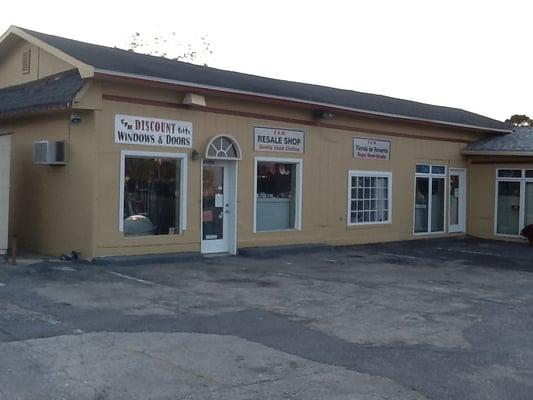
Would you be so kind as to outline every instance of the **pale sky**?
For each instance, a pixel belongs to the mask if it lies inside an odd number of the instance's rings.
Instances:
[[[123,47],[132,33],[138,31],[148,36],[176,32],[183,42],[195,42],[200,35],[207,34],[214,54],[209,60],[209,66],[282,79],[293,80],[397,97],[435,104],[462,108],[502,120],[513,114],[527,114],[533,118],[533,2],[516,0],[495,1],[443,0],[290,1],[229,1],[145,1],[41,1],[26,0],[20,2],[6,1],[2,4],[0,16],[0,32],[12,25],[98,44]]]

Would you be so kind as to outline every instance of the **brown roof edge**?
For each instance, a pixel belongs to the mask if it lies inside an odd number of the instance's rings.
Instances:
[[[443,128],[453,128],[471,132],[481,132],[497,134],[506,134],[512,132],[512,130],[504,130],[474,126],[457,124],[441,121],[437,121],[421,119],[397,115],[390,115],[361,110],[357,110],[326,104],[307,102],[302,100],[277,97],[269,95],[263,95],[255,93],[237,91],[220,87],[208,87],[185,82],[173,82],[151,77],[132,76],[113,71],[106,71],[96,70],[94,74],[95,79],[110,81],[115,81],[156,88],[175,89],[186,91],[192,91],[198,94],[215,94],[224,95],[247,100],[252,99],[262,102],[272,104],[288,106],[295,106],[311,110],[319,110],[341,112],[360,117],[370,119],[388,120],[406,122],[413,124],[425,126],[435,126]]]

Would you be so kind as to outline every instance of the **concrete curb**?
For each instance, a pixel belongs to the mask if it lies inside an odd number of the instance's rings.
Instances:
[[[334,250],[336,247],[329,245],[314,244],[310,245],[298,245],[282,246],[260,247],[241,248],[238,252],[239,256],[254,258],[275,258],[289,255],[293,255],[305,253],[314,253]]]
[[[95,258],[90,261],[91,264],[99,266],[134,266],[144,264],[161,264],[174,263],[198,261],[203,260],[203,256],[199,253],[189,252],[183,253],[152,254],[133,256],[120,256],[98,257]]]

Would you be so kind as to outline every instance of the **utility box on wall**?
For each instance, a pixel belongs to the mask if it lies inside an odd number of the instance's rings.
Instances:
[[[11,139],[10,135],[0,135],[0,256],[6,253],[8,246],[8,227],[9,205],[10,181],[10,170],[11,148]]]

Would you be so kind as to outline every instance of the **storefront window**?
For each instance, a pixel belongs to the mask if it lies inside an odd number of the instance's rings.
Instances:
[[[180,232],[180,188],[181,160],[168,158],[153,158],[130,156],[126,156],[124,160],[123,217],[123,231],[125,236],[139,236],[176,234]]]
[[[391,196],[391,173],[385,172],[349,171],[349,208],[348,225],[367,224],[386,223],[390,222]]]
[[[533,175],[530,170],[512,169],[499,169],[497,172],[497,195],[496,218],[496,234],[518,236],[523,227],[533,223]]]
[[[271,231],[293,229],[298,229],[296,222],[298,214],[297,212],[299,192],[298,173],[299,164],[295,162],[280,162],[263,160],[257,161],[256,202],[256,231]]]

